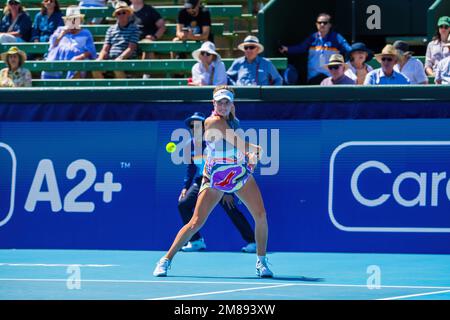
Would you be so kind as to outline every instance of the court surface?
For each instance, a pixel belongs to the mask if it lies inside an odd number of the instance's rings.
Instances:
[[[156,278],[151,275],[156,262],[164,252],[146,251],[41,250],[0,250],[0,299],[114,299],[185,300],[198,299],[269,300],[344,299],[389,299],[393,300],[408,299],[450,299],[450,255],[377,254],[335,253],[310,253],[276,252],[267,254],[275,275],[274,279],[260,279],[255,276],[256,255],[236,252],[214,252],[180,253],[174,259],[167,278]]]

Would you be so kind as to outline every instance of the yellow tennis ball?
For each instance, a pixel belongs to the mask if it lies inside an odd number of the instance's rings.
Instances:
[[[173,153],[176,149],[176,144],[173,142],[169,142],[166,146],[166,151],[169,153]]]

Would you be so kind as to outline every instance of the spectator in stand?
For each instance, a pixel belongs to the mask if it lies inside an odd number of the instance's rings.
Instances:
[[[298,54],[308,52],[308,67],[307,78],[308,84],[320,84],[322,80],[330,75],[328,71],[323,68],[324,65],[328,63],[332,54],[340,53],[344,56],[352,49],[342,35],[332,30],[331,14],[325,13],[320,13],[316,19],[317,32],[314,33],[301,43],[293,46],[286,46],[282,45],[279,50],[281,53],[285,53],[289,55]]]
[[[22,67],[26,60],[26,56],[25,52],[21,51],[16,47],[12,47],[6,52],[1,54],[1,59],[6,63],[7,67],[0,70],[0,87],[32,87],[32,79],[31,72],[27,69]]]
[[[364,85],[405,85],[410,84],[409,80],[406,76],[401,73],[394,70],[394,66],[398,61],[398,53],[396,49],[391,45],[389,44],[385,46],[380,54],[375,55],[377,61],[381,64],[381,68],[376,69],[368,73],[365,80]]]
[[[79,0],[79,7],[84,8],[91,8],[106,7],[107,5],[107,1],[105,0]],[[92,24],[100,24],[104,22],[104,18],[102,17],[94,17],[96,18],[92,18],[90,22]]]
[[[23,8],[21,4],[21,0],[7,0],[6,5],[3,12],[3,17],[0,22],[0,43],[5,43],[26,42],[30,40],[32,27],[32,23],[30,18]]]
[[[187,84],[197,86],[210,85],[227,85],[227,76],[226,69],[224,64],[221,60],[221,57],[216,51],[215,45],[211,42],[207,41],[202,44],[201,48],[195,50],[192,54],[193,58],[198,61],[192,68],[192,81]]]
[[[432,40],[427,47],[425,65],[425,71],[428,76],[435,76],[435,69],[437,65],[441,60],[450,55],[450,49],[447,45],[450,32],[450,17],[446,16],[441,16],[438,20],[436,32]]]
[[[140,31],[140,39],[148,42],[155,41],[161,39],[164,34],[166,30],[165,22],[157,10],[150,5],[144,4],[144,0],[131,0],[132,5],[131,6],[134,12],[133,20],[135,24],[139,27]],[[154,59],[155,57],[154,52],[143,52],[142,59]]]
[[[450,83],[450,56],[448,56],[440,61],[438,64],[436,68],[435,79],[435,83],[438,84],[442,84],[449,85]]]
[[[243,43],[238,45],[238,49],[244,52],[244,57],[238,58],[236,59],[227,71],[229,83],[233,85],[241,86],[264,85],[282,85],[283,79],[275,67],[269,59],[260,56],[258,55],[264,51],[264,48],[257,37],[250,35],[245,38]]]
[[[211,32],[211,18],[209,10],[205,8],[201,5],[200,0],[185,0],[184,8],[179,11],[176,26],[176,37],[171,41],[185,41],[189,40],[194,41],[209,41],[214,42],[213,35]],[[171,58],[183,58],[187,55],[183,53],[176,55],[172,51]]]
[[[396,41],[393,45],[397,51],[399,58],[398,63],[394,66],[394,70],[403,74],[408,78],[411,84],[428,84],[428,78],[425,73],[424,66],[421,61],[416,58],[412,57],[413,52],[409,51],[409,46],[406,42],[402,41]]]
[[[92,34],[89,30],[80,28],[84,18],[84,15],[80,13],[80,8],[76,6],[69,6],[66,10],[66,14],[63,18],[65,26],[59,27],[50,38],[49,50],[45,61],[74,61],[90,59],[95,59],[97,56]],[[63,72],[54,72],[44,71],[40,74],[42,79],[58,79],[63,77]],[[69,79],[74,78],[81,78],[85,77],[85,73],[69,71],[65,77]]]
[[[346,76],[355,81],[355,84],[360,85],[364,84],[365,76],[374,69],[366,63],[373,58],[373,52],[369,49],[368,49],[364,43],[359,42],[353,44],[348,54],[349,60],[347,64],[348,68],[345,72]]]
[[[321,86],[340,85],[354,85],[355,81],[345,75],[345,72],[348,68],[347,64],[346,64],[343,56],[339,54],[334,54],[329,58],[329,63],[324,66],[330,72],[331,76],[321,81]]]
[[[35,17],[34,22],[32,28],[32,33],[31,42],[48,42],[51,35],[55,32],[57,28],[64,25],[64,23],[58,0],[43,0],[40,11]]]
[[[125,1],[118,1],[116,4],[113,16],[117,18],[117,23],[109,28],[107,31],[104,45],[99,55],[98,60],[118,60],[116,61],[124,60],[136,57],[137,48],[139,40],[140,32],[137,26],[130,19],[133,14],[133,10]],[[104,79],[104,71],[94,71],[93,74],[94,78]],[[126,78],[125,72],[121,71],[114,71],[115,78]]]

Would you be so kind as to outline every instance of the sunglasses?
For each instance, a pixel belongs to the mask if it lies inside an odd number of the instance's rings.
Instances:
[[[332,70],[338,70],[339,69],[341,65],[331,65],[327,67],[329,68],[327,69]]]
[[[393,58],[389,57],[384,57],[380,59],[384,62],[392,62],[393,60]]]
[[[317,21],[316,23],[320,25],[326,25],[330,22],[328,21]]]
[[[256,47],[257,46],[244,46],[244,50],[254,50]]]
[[[19,5],[19,3],[14,1],[11,1],[7,3],[10,5]]]
[[[127,14],[127,11],[121,11],[116,14],[116,15],[120,15],[118,16],[123,15]]]
[[[211,56],[211,54],[207,52],[203,51],[199,53],[203,56],[209,56],[207,57]]]
[[[448,25],[440,25],[439,28],[442,28],[447,30],[449,27]]]

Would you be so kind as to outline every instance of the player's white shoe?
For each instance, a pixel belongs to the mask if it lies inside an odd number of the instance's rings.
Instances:
[[[268,261],[266,257],[262,258],[264,259],[260,259],[258,258],[256,265],[256,274],[258,277],[265,278],[272,278],[273,276],[273,272],[269,269],[268,265]]]
[[[199,251],[206,250],[206,246],[205,242],[203,238],[200,238],[200,239],[193,241],[189,241],[186,245],[181,248],[181,251],[186,252],[194,252]]]
[[[163,277],[167,276],[167,272],[169,268],[170,270],[171,261],[168,259],[164,257],[163,256],[157,263],[155,268],[153,272],[153,275],[157,277]]]

